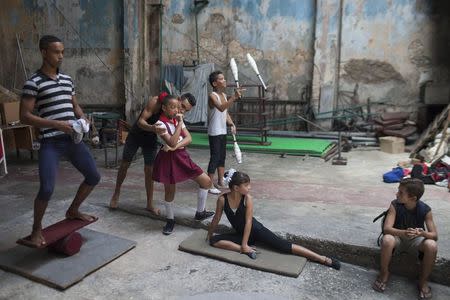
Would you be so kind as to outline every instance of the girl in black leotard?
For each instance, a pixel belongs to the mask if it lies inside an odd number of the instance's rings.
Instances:
[[[251,188],[249,175],[241,172],[231,170],[226,173],[225,179],[228,183],[231,191],[220,196],[217,201],[216,212],[208,231],[208,238],[212,246],[246,254],[252,258],[256,258],[256,250],[248,245],[257,241],[281,252],[302,256],[310,260],[329,266],[338,270],[340,269],[340,262],[336,259],[320,255],[299,245],[293,244],[286,240],[279,237],[266,228],[253,217],[253,199],[249,192]],[[232,234],[227,234],[213,235],[214,231],[220,220],[224,211],[236,233]]]

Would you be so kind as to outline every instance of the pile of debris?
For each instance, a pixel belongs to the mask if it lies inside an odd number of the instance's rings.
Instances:
[[[423,158],[426,162],[432,163],[442,157],[448,153],[448,141],[450,136],[450,132],[448,128],[450,123],[450,104],[442,110],[442,111],[433,121],[429,126],[422,134],[413,146],[411,150],[410,158]]]
[[[408,120],[409,116],[409,112],[386,112],[377,117],[373,120],[375,124],[374,128],[378,136],[391,136],[403,138],[407,139],[406,138],[414,134],[417,130],[415,122]]]
[[[443,187],[447,187],[450,193],[450,157],[448,156],[450,153],[449,149],[450,133],[450,103],[434,120],[418,139],[414,145],[410,155],[411,161],[418,160],[421,162],[413,166],[411,173],[411,177],[418,178],[427,184],[435,184]]]

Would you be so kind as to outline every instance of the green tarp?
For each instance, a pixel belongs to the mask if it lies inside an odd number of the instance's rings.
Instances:
[[[299,138],[277,137],[269,137],[268,140],[271,144],[266,146],[257,144],[245,144],[245,142],[259,142],[261,139],[257,136],[237,136],[236,139],[242,152],[256,152],[280,154],[303,155],[317,156],[321,157],[333,146],[332,142],[321,139]],[[192,143],[188,146],[194,148],[209,148],[208,135],[204,133],[191,132],[192,138]],[[230,143],[226,145],[228,149],[232,149],[233,147],[231,135],[228,137]]]

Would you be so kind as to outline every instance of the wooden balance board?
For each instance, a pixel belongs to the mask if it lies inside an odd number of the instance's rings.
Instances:
[[[82,245],[82,236],[76,231],[98,220],[97,218],[91,221],[87,221],[76,219],[65,219],[47,227],[42,230],[42,234],[46,242],[44,245],[37,246],[30,244],[30,235],[26,237],[17,240],[16,243],[29,247],[36,248],[48,248],[54,251],[65,254],[70,256],[78,253]]]

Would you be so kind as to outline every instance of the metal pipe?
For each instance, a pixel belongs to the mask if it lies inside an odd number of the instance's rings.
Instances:
[[[23,70],[24,74],[26,79],[28,79],[28,77],[24,61],[21,48],[19,38],[17,33],[16,35],[16,39],[17,43],[20,56]]]
[[[343,4],[343,0],[339,0],[338,17],[338,33],[336,45],[335,69],[334,84],[334,109],[336,110],[338,105],[339,87],[340,73],[341,51],[342,29],[342,24]]]
[[[323,131],[328,131],[322,127],[321,127],[318,125],[308,120],[297,114],[297,117],[306,122],[309,124],[310,124],[322,130]]]
[[[197,60],[198,64],[200,62],[199,47],[198,29],[197,14],[198,13],[196,10],[195,15],[195,25],[196,41],[196,46]]]
[[[163,15],[163,5],[162,1],[164,0],[160,0],[159,12],[160,14],[159,27],[160,25],[159,32],[159,50],[160,76],[160,80],[159,89],[162,90],[163,84],[163,59],[162,46],[163,38],[162,40],[163,32],[162,34],[163,26],[163,19],[162,21]]]
[[[196,42],[197,62],[198,63],[200,63],[199,44],[198,29],[198,23],[197,16],[200,11],[209,4],[209,1],[207,0],[195,0],[194,3],[194,12],[195,26]]]
[[[17,72],[18,58],[19,54],[17,50],[16,54],[15,65],[14,71],[13,82],[12,88],[13,86],[13,91],[16,87],[16,78]]]

